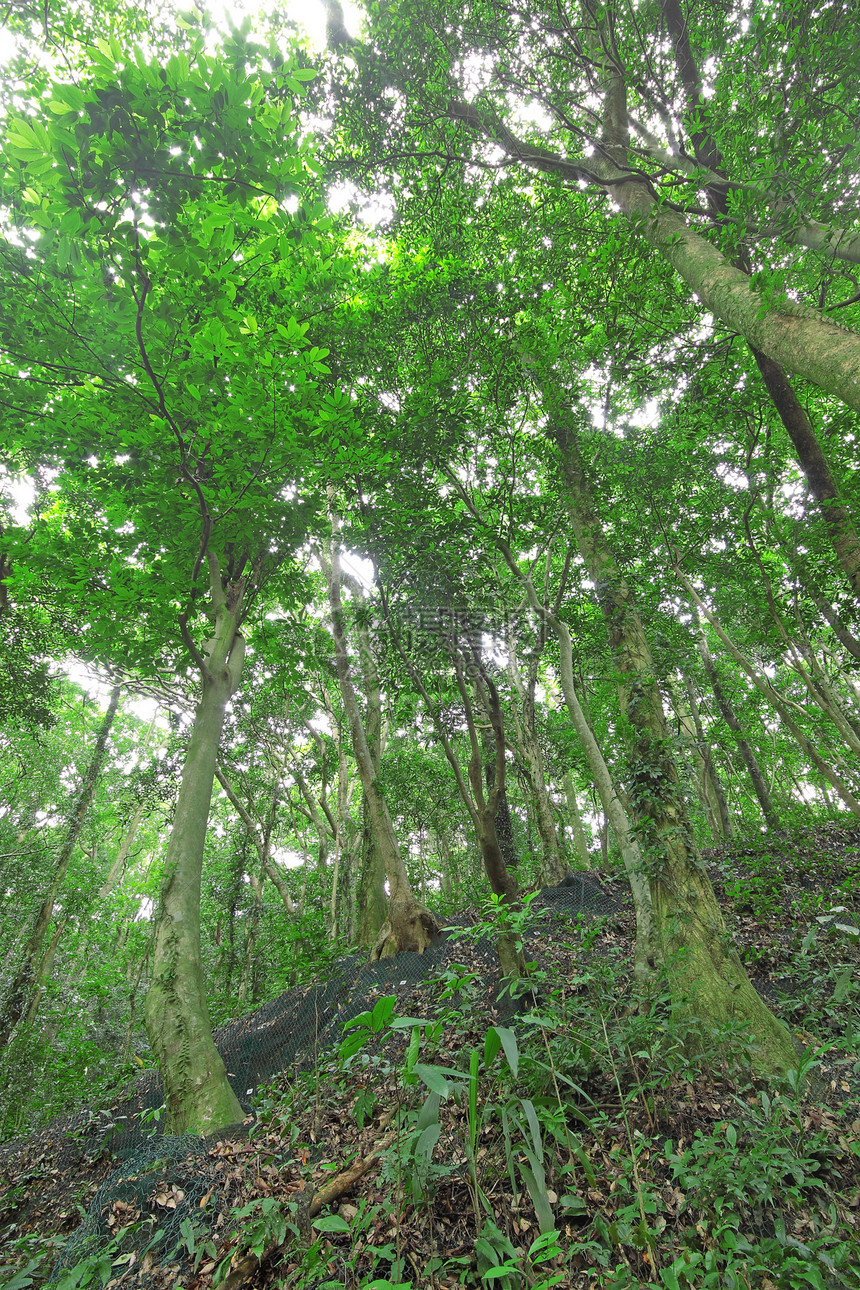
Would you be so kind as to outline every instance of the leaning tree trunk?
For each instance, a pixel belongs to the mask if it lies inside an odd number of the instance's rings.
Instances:
[[[375,959],[392,956],[405,950],[423,952],[439,930],[435,917],[414,897],[368,743],[351,676],[341,596],[340,562],[335,519],[328,579],[329,600],[335,648],[335,662],[358,771],[380,854],[389,882],[388,917],[380,930],[370,958]]]
[[[47,976],[37,984],[37,978],[43,968],[43,947],[57,898],[92,801],[105,756],[107,742],[117,711],[120,695],[120,686],[112,690],[110,700],[100,728],[81,790],[67,828],[65,840],[54,869],[54,873],[37,914],[25,948],[21,964],[12,981],[0,1018],[0,1048],[5,1047],[26,1011],[34,1018],[36,1008],[30,1008],[30,996],[34,988],[40,998]],[[47,961],[49,969],[53,963],[53,952]]]
[[[780,821],[764,776],[755,753],[745,737],[742,726],[724,689],[704,635],[697,636],[697,645],[707,677],[713,691],[720,713],[734,736],[735,743],[747,769],[757,799],[768,828],[773,831],[780,831]]]
[[[172,1133],[207,1133],[242,1120],[244,1113],[227,1079],[224,1063],[213,1042],[201,962],[200,901],[203,856],[219,745],[227,703],[239,684],[244,657],[244,640],[240,632],[245,585],[243,577],[223,588],[217,558],[209,553],[211,608],[215,617],[214,632],[202,656],[193,651],[202,675],[202,694],[197,707],[182,776],[165,863],[165,874],[154,938],[151,984],[146,999],[146,1026],[164,1083],[166,1110],[165,1129]]]
[[[793,717],[788,703],[782,699],[768,679],[742,651],[730,639],[714,613],[706,606],[688,578],[677,566],[674,573],[687,591],[694,605],[710,624],[728,653],[777,713],[810,763],[834,789],[854,815],[860,818],[860,800],[832,766],[821,756],[816,746]]]
[[[818,440],[811,422],[781,363],[750,341],[751,349],[772,402],[790,438],[813,495],[824,519],[831,544],[856,600],[860,601],[860,543],[852,518],[841,496],[826,456]],[[723,158],[710,126],[707,102],[704,98],[700,72],[690,41],[690,29],[677,0],[661,0],[661,8],[671,39],[691,118],[691,134],[697,160],[712,173],[723,170]],[[707,188],[709,204],[719,219],[730,218],[726,185],[718,184]],[[752,271],[748,254],[743,250],[736,266],[748,275]]]
[[[579,548],[596,588],[620,679],[619,702],[632,733],[629,755],[629,796],[650,856],[649,876],[657,937],[674,998],[707,1028],[746,1021],[759,1044],[756,1062],[763,1070],[786,1071],[797,1059],[790,1034],[759,998],[728,936],[722,914],[692,836],[649,646],[633,595],[608,546],[592,503],[573,427],[565,416],[556,418],[555,428],[568,511]]]

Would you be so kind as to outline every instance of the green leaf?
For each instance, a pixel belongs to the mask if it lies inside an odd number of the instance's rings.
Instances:
[[[420,1130],[422,1130],[438,1121],[441,1098],[438,1093],[430,1092],[425,1100],[418,1117],[416,1127]]]
[[[542,1176],[538,1179],[532,1169],[518,1160],[517,1165],[524,1180],[533,1204],[542,1235],[555,1231],[555,1220],[551,1204],[546,1191],[545,1180]]]
[[[374,1033],[378,1033],[385,1028],[393,1014],[397,1001],[396,996],[384,996],[376,1002],[372,1011],[371,1020],[371,1028]]]
[[[4,1290],[24,1290],[34,1284],[34,1278],[30,1275],[42,1266],[42,1259],[36,1259],[30,1261],[26,1266],[18,1272],[9,1280],[3,1282]],[[0,1269],[1,1272],[6,1269]]]
[[[495,1035],[504,1051],[509,1067],[514,1078],[518,1076],[519,1062],[519,1054],[518,1045],[515,1033],[511,1029],[501,1026],[495,1026],[490,1029]],[[486,1053],[486,1040],[485,1042],[485,1055]]]
[[[440,1123],[433,1123],[422,1130],[415,1144],[414,1153],[417,1162],[428,1164],[441,1132],[441,1127]]]
[[[419,1076],[431,1092],[437,1093],[443,1100],[448,1098],[457,1086],[467,1080],[467,1076],[463,1075],[458,1072],[447,1071],[443,1068],[416,1063],[413,1071]],[[449,1079],[452,1074],[456,1083]]]
[[[320,1217],[314,1220],[312,1224],[313,1228],[323,1234],[329,1234],[336,1233],[340,1234],[349,1233],[351,1229],[349,1224],[344,1218],[339,1215],[334,1214]]]

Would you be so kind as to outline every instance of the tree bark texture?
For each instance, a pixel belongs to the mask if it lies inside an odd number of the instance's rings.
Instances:
[[[709,878],[695,848],[648,642],[633,594],[608,545],[592,502],[574,431],[568,422],[560,419],[555,433],[571,524],[591,577],[607,627],[613,657],[620,676],[619,693],[620,707],[632,730],[629,754],[628,793],[644,846],[658,943],[674,998],[705,1026],[747,1022],[758,1043],[757,1062],[762,1069],[785,1071],[797,1060],[790,1034],[758,997],[731,942]]]
[[[145,1005],[147,1030],[164,1083],[166,1109],[165,1130],[174,1133],[206,1133],[243,1120],[243,1111],[227,1079],[224,1063],[212,1039],[201,960],[200,906],[202,864],[218,751],[227,702],[239,684],[244,656],[244,641],[239,630],[245,585],[243,578],[223,589],[217,559],[209,554],[211,608],[215,618],[213,638],[206,644],[202,670],[202,688],[183,770],[165,864],[165,875],[154,939],[151,982]]]

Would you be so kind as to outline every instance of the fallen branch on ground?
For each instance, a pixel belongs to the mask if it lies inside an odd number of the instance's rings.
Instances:
[[[379,1161],[381,1154],[397,1135],[395,1129],[381,1139],[370,1153],[339,1174],[314,1194],[305,1214],[307,1223],[320,1214],[323,1208],[337,1200],[351,1189],[353,1184],[373,1167]],[[265,1261],[269,1261],[286,1248],[292,1239],[292,1235],[282,1244],[275,1243],[259,1257],[251,1252],[243,1256],[220,1285],[219,1290],[239,1290]],[[388,1123],[393,1116],[384,1116],[381,1127]]]

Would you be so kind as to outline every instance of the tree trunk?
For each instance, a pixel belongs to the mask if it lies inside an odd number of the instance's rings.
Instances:
[[[563,784],[568,805],[568,818],[574,842],[574,848],[579,861],[578,868],[582,870],[587,870],[592,868],[591,860],[579,806],[578,799],[571,772],[566,770],[564,777]]]
[[[752,352],[774,406],[791,440],[804,473],[827,526],[831,543],[856,599],[860,600],[860,544],[849,513],[841,498],[827,460],[804,408],[780,363],[751,344]],[[723,160],[709,124],[707,103],[703,98],[700,72],[689,40],[689,26],[682,14],[678,0],[661,0],[661,7],[671,38],[691,117],[692,140],[697,159],[712,172],[722,170]],[[726,185],[713,185],[708,188],[709,204],[719,217],[729,218]],[[747,275],[750,271],[750,260],[743,251],[736,264]]]
[[[21,964],[10,986],[0,1018],[0,1049],[8,1043],[14,1030],[28,1008],[30,994],[37,976],[43,946],[53,914],[55,903],[92,801],[105,757],[107,741],[116,715],[120,696],[120,687],[116,686],[112,691],[106,712],[102,721],[82,787],[66,831],[66,837],[55,867],[53,876],[36,917],[25,948]]]
[[[359,945],[374,946],[386,918],[385,867],[372,824],[367,796],[362,794],[362,818],[363,824],[361,862],[357,895],[357,932]],[[363,622],[356,627],[365,701],[365,729],[369,751],[378,777],[383,749],[383,723],[382,694],[378,671],[368,628]],[[364,594],[355,583],[352,588],[355,595]]]
[[[371,818],[367,795],[362,793],[362,824],[360,865],[357,895],[356,924],[356,940],[359,945],[370,947],[374,946],[380,931],[386,919],[387,903],[385,888],[386,870],[376,837]]]
[[[332,934],[344,937],[349,944],[355,943],[357,934],[357,909],[355,897],[357,886],[355,879],[358,830],[352,817],[350,805],[351,787],[347,760],[341,744],[341,736],[338,730],[338,802],[337,827],[338,869],[332,892]],[[384,894],[384,884],[380,883],[381,889]]]
[[[780,831],[780,821],[764,776],[754,752],[744,736],[743,729],[723,687],[704,635],[700,634],[697,639],[697,644],[707,677],[712,689],[721,714],[735,737],[735,743],[747,769],[757,799],[768,828],[773,831]]]
[[[232,784],[222,766],[216,762],[215,775],[243,823],[260,859],[263,874],[271,880],[277,891],[288,914],[295,914],[295,907],[289,889],[280,870],[271,855],[271,839],[281,782],[279,778],[273,787],[271,804],[262,835],[257,825],[239,799]]]
[[[44,951],[36,973],[30,998],[24,1020],[25,1026],[32,1025],[36,1018],[39,1006],[47,984],[52,975],[58,944],[68,919],[64,917],[59,922],[48,946]]]
[[[260,877],[252,876],[251,883],[254,896],[254,902],[248,924],[242,971],[237,997],[238,1003],[243,1009],[248,1001],[255,953],[258,936],[264,889],[265,875],[265,869]]]
[[[517,729],[521,753],[533,800],[538,830],[542,845],[540,880],[544,886],[556,886],[565,875],[566,868],[561,855],[553,812],[545,777],[543,755],[537,733],[535,718],[535,691],[539,650],[535,651],[530,663],[527,681],[523,680],[517,660],[515,642],[509,634],[508,645],[509,669],[520,703],[520,718]],[[546,628],[542,623],[540,645],[544,645]]]
[[[735,645],[727,635],[715,615],[708,609],[684,574],[677,567],[675,572],[698,609],[707,619],[729,654],[778,714],[809,761],[835,790],[853,813],[860,818],[860,802],[833,767],[822,757],[813,743],[792,716],[788,705],[778,694],[769,681]]]
[[[730,940],[708,876],[695,847],[682,794],[650,650],[632,592],[608,546],[592,503],[573,428],[565,418],[556,420],[555,438],[558,443],[568,511],[579,548],[594,583],[620,677],[619,703],[632,732],[629,756],[628,792],[649,859],[649,878],[657,937],[674,998],[707,1028],[745,1020],[758,1041],[757,1064],[765,1070],[786,1071],[797,1060],[790,1034],[757,995]]]
[[[437,821],[434,829],[437,841],[440,871],[440,884],[442,893],[446,899],[450,901],[452,896],[451,861],[451,850],[444,830]]]
[[[497,846],[506,870],[514,870],[518,864],[513,825],[506,789],[502,787],[498,793],[492,832],[495,837],[493,847]],[[496,744],[492,729],[484,730],[483,739],[484,771],[487,788],[492,795],[496,779]]]
[[[351,676],[341,597],[340,563],[336,521],[333,516],[333,534],[328,581],[329,599],[335,648],[335,662],[356,761],[379,851],[389,881],[389,901],[387,918],[380,930],[371,955],[372,959],[391,956],[406,950],[422,952],[439,931],[435,918],[416,898],[412,891],[368,743]]]
[[[614,160],[609,146],[580,161],[567,159],[541,146],[520,141],[497,117],[489,115],[477,105],[459,101],[449,104],[449,116],[481,134],[513,160],[540,171],[579,181],[599,181],[637,232],[675,269],[707,310],[756,349],[789,371],[811,382],[856,411],[860,411],[860,335],[816,310],[787,300],[770,305],[753,286],[749,277],[703,236],[692,229],[683,216],[660,202],[648,180],[629,168],[625,159]],[[621,109],[626,117],[626,103]]]
[[[114,889],[122,877],[128,856],[146,807],[145,802],[140,802],[136,807],[115,859],[106,878],[99,890],[97,898],[97,905],[101,905]]]
[[[166,1108],[165,1129],[172,1133],[206,1133],[243,1120],[243,1111],[227,1079],[224,1063],[213,1042],[201,962],[200,909],[202,865],[218,750],[227,702],[239,684],[244,656],[244,640],[240,632],[245,584],[243,577],[223,589],[217,558],[209,553],[211,607],[215,617],[214,634],[205,647],[205,657],[196,656],[202,677],[202,694],[197,707],[182,776],[165,863],[165,876],[155,929],[151,981],[145,1006],[147,1030],[164,1083]]]
[[[494,541],[510,570],[523,587],[531,607],[555,632],[559,641],[559,681],[571,721],[582,744],[607,821],[612,827],[620,848],[634,903],[636,922],[635,971],[642,982],[646,982],[659,963],[659,948],[654,927],[651,891],[645,877],[643,859],[607,765],[576,694],[574,678],[572,642],[569,627],[540,601],[530,576],[522,572],[510,545],[498,535]],[[476,521],[482,522],[482,518],[454,472],[446,471],[447,477]]]
[[[679,726],[692,757],[698,794],[714,839],[725,839],[732,837],[732,827],[727,804],[713,762],[713,756],[709,741],[705,737],[691,681],[684,675],[685,695],[680,695],[673,686],[672,700]]]
[[[688,698],[701,753],[704,774],[707,778],[709,793],[715,813],[719,822],[719,834],[726,839],[732,838],[734,830],[726,796],[716,767],[712,742],[706,738],[702,723],[695,690],[691,679],[685,675],[684,679]]]
[[[752,350],[769,394],[796,451],[797,458],[825,522],[831,544],[856,600],[860,603],[860,542],[849,512],[840,495],[836,481],[807,414],[780,364],[757,349]]]

